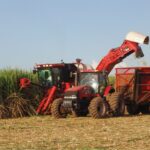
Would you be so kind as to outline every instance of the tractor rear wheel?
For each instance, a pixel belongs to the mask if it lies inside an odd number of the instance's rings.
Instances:
[[[140,110],[142,114],[150,114],[150,105],[148,104],[146,105],[140,106]]]
[[[63,99],[61,98],[57,98],[59,99],[55,99],[52,104],[51,111],[53,117],[58,118],[64,118],[68,115],[64,112],[62,104],[63,103]]]
[[[107,105],[105,101],[101,99],[103,98],[100,97],[96,97],[92,99],[90,104],[89,107],[89,112],[91,116],[91,117],[96,118],[102,118],[107,116]]]
[[[106,97],[107,100],[109,105],[110,111],[111,113],[112,111],[113,116],[123,116],[125,111],[125,103],[123,98],[122,98],[120,93],[118,92],[114,92],[116,93],[112,93],[109,97]]]
[[[127,107],[127,112],[131,115],[136,115],[140,113],[140,110],[138,105],[134,103],[132,104],[128,104]]]

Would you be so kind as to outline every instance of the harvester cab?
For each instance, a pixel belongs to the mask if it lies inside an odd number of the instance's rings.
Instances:
[[[108,54],[102,59],[96,68],[96,70],[88,71],[90,70],[82,70],[84,71],[79,74],[79,77],[78,86],[72,87],[74,88],[67,89],[64,95],[64,98],[60,98],[55,100],[52,106],[52,113],[54,117],[59,118],[66,116],[66,114],[71,113],[76,116],[86,115],[86,114],[90,113],[91,117],[98,118],[107,116],[110,112],[114,115],[120,116],[119,115],[124,115],[124,105],[123,101],[119,100],[121,99],[120,93],[116,93],[113,87],[109,85],[108,84],[108,79],[107,79],[109,74],[116,64],[117,64],[132,53],[137,53],[138,58],[139,57],[143,57],[144,56],[141,48],[138,44],[148,44],[149,42],[149,37],[135,32],[131,32],[127,34],[127,35],[121,46],[118,47],[110,50]],[[111,95],[112,95],[111,98],[106,98]],[[116,94],[111,94],[114,93]]]
[[[59,64],[44,64],[36,65],[34,69],[34,72],[38,74],[39,85],[40,84],[43,86],[41,87],[47,88],[51,88],[52,86],[56,86],[61,89],[61,88],[65,88],[66,89],[69,85],[70,87],[75,84],[74,83],[75,78],[74,73],[78,72],[77,71],[77,68],[74,63],[70,64],[72,63],[68,64],[63,63]]]

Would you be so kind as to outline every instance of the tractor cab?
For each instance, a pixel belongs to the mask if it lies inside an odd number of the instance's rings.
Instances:
[[[105,72],[95,71],[92,70],[92,71],[81,72],[79,78],[78,84],[81,85],[85,85],[89,86],[93,88],[95,94],[99,93],[101,94],[103,93],[105,88],[108,84],[108,78]]]
[[[38,75],[39,83],[44,87],[50,88],[51,87],[54,85],[61,88],[62,84],[65,83],[69,83],[74,84],[74,79],[75,81],[74,77],[75,78],[73,74],[77,71],[77,67],[72,63],[73,64],[68,64],[63,63],[59,64],[46,64],[36,65],[35,69],[34,70]]]

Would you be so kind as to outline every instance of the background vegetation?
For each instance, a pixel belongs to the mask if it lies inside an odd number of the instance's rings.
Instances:
[[[15,93],[19,92],[19,79],[23,77],[25,77],[29,78],[32,82],[36,83],[38,82],[37,75],[33,74],[31,71],[27,71],[16,69],[7,68],[7,69],[0,70],[0,101],[4,100],[5,99],[10,95],[13,93]],[[109,79],[110,84],[113,84],[114,86],[115,78],[114,76],[110,76]]]
[[[33,72],[16,69],[13,69],[10,68],[6,69],[0,70],[0,100],[4,100],[5,99],[11,94],[16,92],[16,94],[19,90],[19,79],[23,77],[26,77],[30,79],[31,81],[36,82],[37,82],[37,76],[32,73]]]
[[[109,76],[109,84],[110,84],[114,85],[115,83],[115,76]]]
[[[30,90],[28,93],[28,94],[23,92],[23,89],[21,92],[19,86],[19,82],[20,78],[28,78],[33,82],[38,82],[37,77],[37,76],[32,73],[32,72],[15,69],[8,68],[6,69],[0,70],[0,118],[13,118],[27,116],[35,115],[36,113],[34,107],[35,105],[36,107],[35,99],[34,99],[35,95],[34,93],[32,97],[32,99],[26,96],[28,96],[31,93],[33,93],[33,91],[31,88]]]

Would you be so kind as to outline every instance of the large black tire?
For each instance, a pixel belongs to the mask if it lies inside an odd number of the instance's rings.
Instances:
[[[107,116],[107,105],[105,101],[101,99],[103,98],[100,97],[96,97],[92,99],[90,104],[89,107],[89,112],[91,117],[96,118],[103,118]]]
[[[53,117],[58,118],[65,118],[67,115],[63,110],[62,106],[63,100],[62,98],[57,98],[59,99],[55,99],[52,104],[51,111]]]
[[[114,92],[116,93],[112,93],[109,97],[106,97],[106,98],[108,102],[110,111],[113,115],[114,116],[123,116],[125,111],[125,103],[123,97],[120,96],[122,95],[118,92]]]
[[[140,110],[138,105],[133,103],[134,104],[128,104],[127,107],[127,112],[131,115],[136,115],[140,113]]]
[[[145,105],[141,106],[140,105],[140,110],[142,114],[150,114],[150,104]]]

